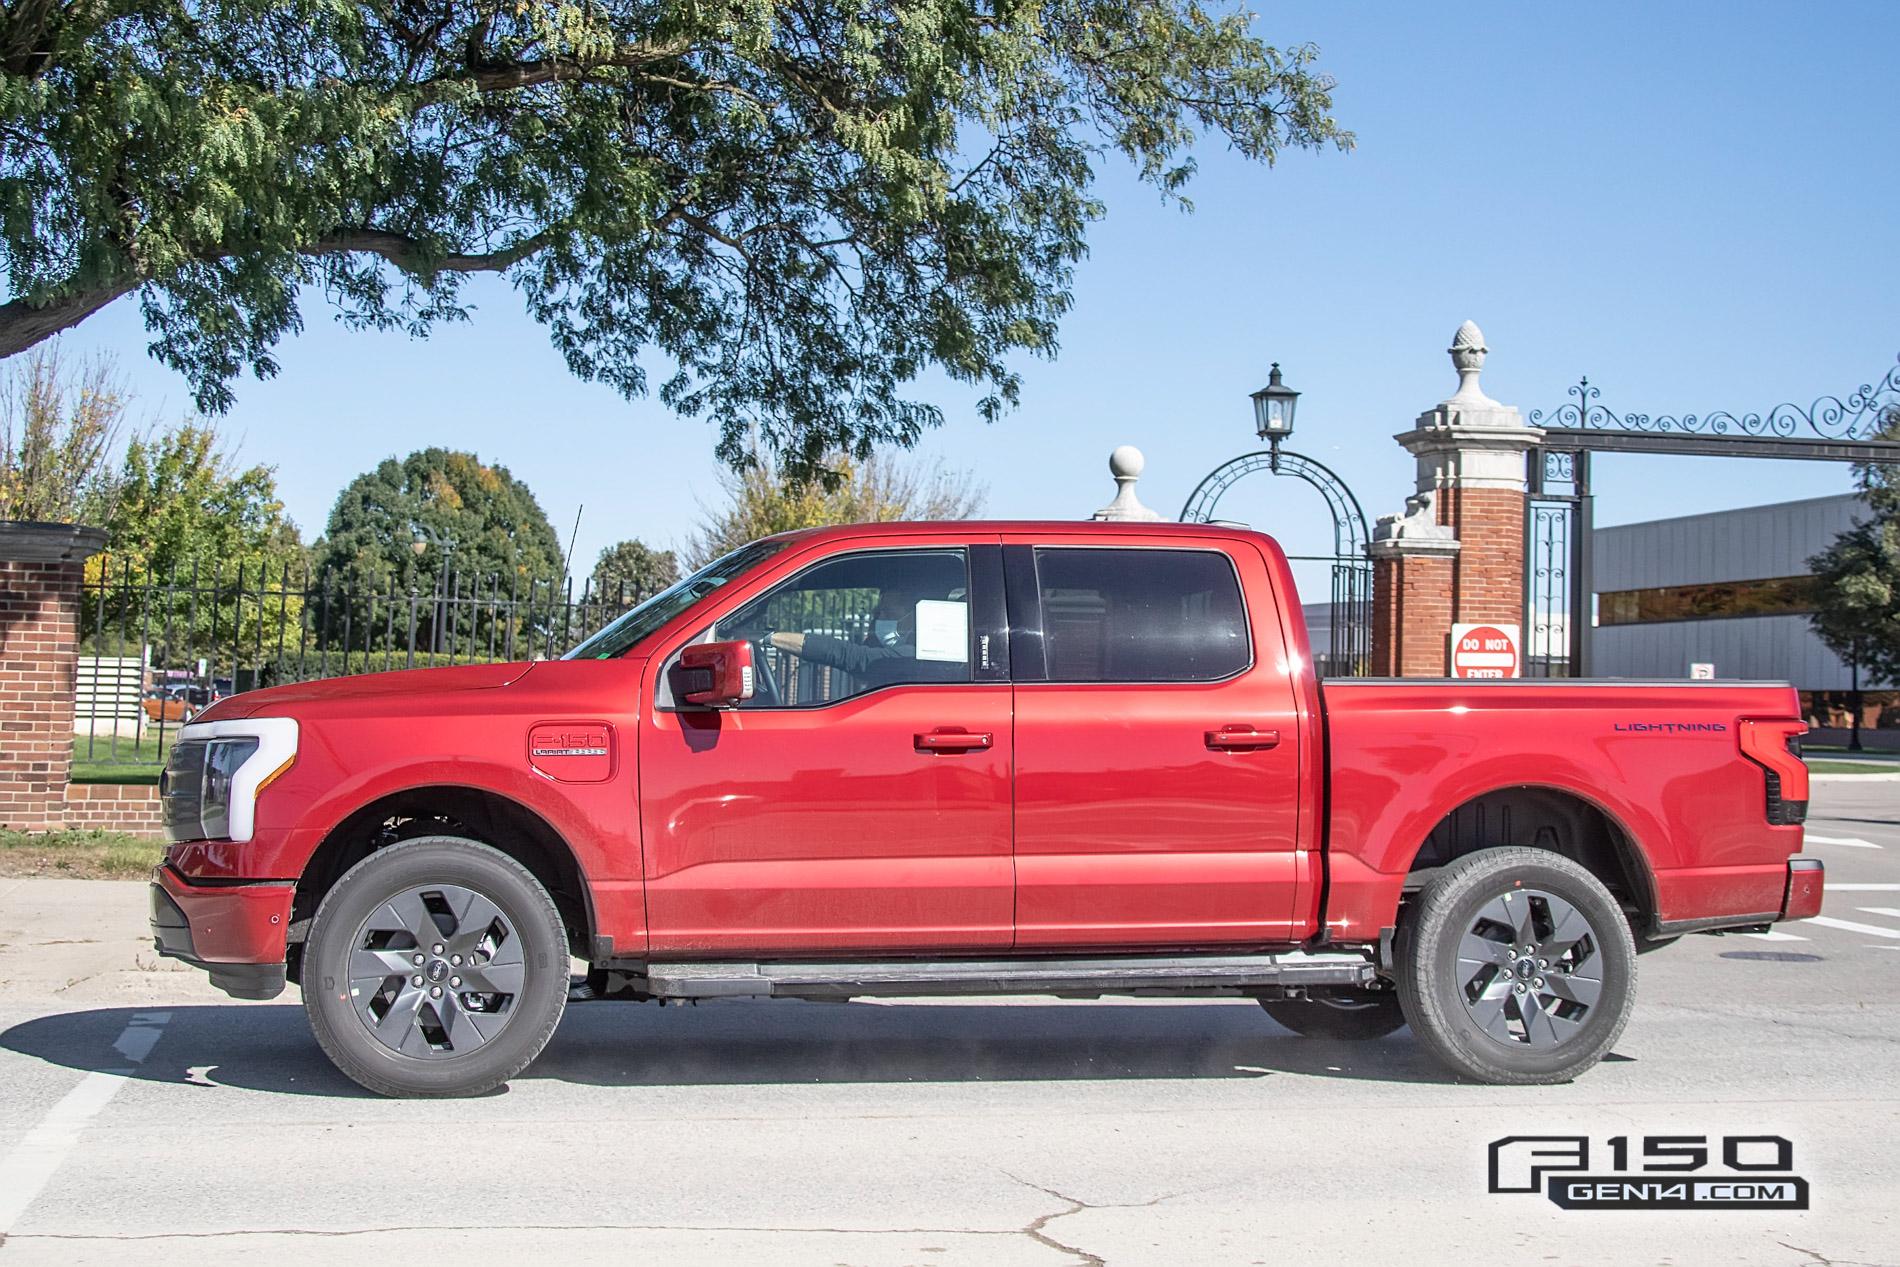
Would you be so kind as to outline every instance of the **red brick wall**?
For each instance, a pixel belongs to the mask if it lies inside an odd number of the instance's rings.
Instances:
[[[158,788],[152,784],[71,784],[66,790],[64,813],[65,826],[76,829],[123,832],[150,838],[163,837]]]
[[[70,773],[73,736],[78,613],[83,564],[77,561],[44,563],[0,560],[0,826],[29,830],[61,827],[65,816],[64,792]]]
[[[1444,676],[1448,671],[1449,635],[1452,618],[1452,590],[1456,556],[1436,555],[1382,556],[1374,559],[1372,673],[1377,676],[1410,677]]]
[[[1463,623],[1496,622],[1516,624],[1522,622],[1525,557],[1525,495],[1520,490],[1454,487],[1442,490],[1438,500],[1440,521],[1452,527],[1461,545],[1452,574],[1452,621]]]

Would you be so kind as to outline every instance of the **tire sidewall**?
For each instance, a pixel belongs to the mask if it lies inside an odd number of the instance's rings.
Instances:
[[[303,999],[310,1023],[325,1051],[345,1074],[369,1089],[385,1095],[441,1096],[478,1094],[521,1072],[546,1043],[565,1006],[568,978],[568,955],[563,924],[545,888],[520,864],[492,847],[457,837],[425,837],[379,850],[344,874],[323,899],[312,924],[303,962]],[[522,943],[524,974],[514,1013],[498,1035],[466,1055],[427,1059],[400,1055],[386,1047],[365,1026],[348,994],[347,963],[355,933],[377,907],[404,890],[433,885],[455,885],[471,889],[494,903]]]
[[[1415,1031],[1429,1036],[1441,1055],[1461,1071],[1485,1081],[1542,1082],[1567,1080],[1598,1062],[1620,1036],[1632,1007],[1636,971],[1634,946],[1623,911],[1597,880],[1582,869],[1560,858],[1550,861],[1499,860],[1495,868],[1479,865],[1459,875],[1444,877],[1451,889],[1412,932],[1407,949],[1415,958],[1410,971],[1402,973],[1400,997]],[[1465,1006],[1457,960],[1463,936],[1484,905],[1513,890],[1543,890],[1572,903],[1590,924],[1602,967],[1603,991],[1577,1035],[1555,1048],[1541,1050],[1524,1045],[1503,1043],[1484,1031]],[[1435,1006],[1422,1007],[1420,995],[1429,993]]]

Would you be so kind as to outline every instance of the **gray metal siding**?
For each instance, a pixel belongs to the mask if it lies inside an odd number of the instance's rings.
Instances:
[[[1865,514],[1865,505],[1856,494],[1842,495],[1598,529],[1592,536],[1596,591],[1609,592],[1711,582],[1806,575],[1808,559]]]

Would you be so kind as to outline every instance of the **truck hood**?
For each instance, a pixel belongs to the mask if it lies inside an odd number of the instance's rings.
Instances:
[[[221,700],[197,716],[194,721],[229,720],[248,717],[287,706],[361,700],[405,694],[424,694],[505,687],[523,678],[534,666],[535,662],[504,663],[389,671],[324,679],[246,692]]]

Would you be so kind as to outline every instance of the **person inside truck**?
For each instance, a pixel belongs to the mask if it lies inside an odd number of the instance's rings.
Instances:
[[[806,665],[837,670],[849,677],[849,687],[837,682],[823,693],[833,699],[898,683],[966,680],[968,676],[967,634],[967,572],[961,552],[909,551],[841,559],[812,570],[775,592],[737,624],[750,624],[755,618],[764,631],[750,633],[769,647],[796,657]],[[920,618],[926,626],[920,639]]]

